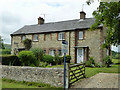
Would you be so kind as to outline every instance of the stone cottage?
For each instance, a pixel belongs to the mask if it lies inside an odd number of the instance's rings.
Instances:
[[[104,56],[105,56],[108,54],[110,54],[110,48],[109,50],[105,49],[102,49],[101,46],[104,42],[105,36],[105,29],[101,24],[96,31],[90,31],[88,30],[93,23],[94,25],[95,19],[93,18],[86,18],[86,13],[82,11],[80,13],[80,19],[69,20],[65,21],[56,22],[44,23],[44,19],[40,17],[38,19],[38,24],[32,25],[26,25],[12,34],[11,35],[11,41],[12,53],[15,53],[16,49],[18,51],[24,50],[23,40],[24,40],[27,38],[32,40],[32,48],[36,48],[35,47],[43,49],[45,54],[48,54],[53,56],[58,55],[63,55],[61,50],[62,48],[62,40],[64,40],[68,41],[68,55],[71,55],[72,59],[71,62],[74,63],[78,63],[83,62],[89,59],[89,57],[94,57],[95,61],[99,63],[101,63]]]

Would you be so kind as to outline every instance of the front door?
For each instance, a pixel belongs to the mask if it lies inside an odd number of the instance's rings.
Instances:
[[[83,62],[83,48],[77,48],[77,63],[79,63]]]

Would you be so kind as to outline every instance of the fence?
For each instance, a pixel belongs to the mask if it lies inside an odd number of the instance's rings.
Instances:
[[[84,64],[79,64],[69,65],[69,63],[66,63],[66,88],[68,88],[74,83],[82,78],[85,78],[85,64],[83,63]]]

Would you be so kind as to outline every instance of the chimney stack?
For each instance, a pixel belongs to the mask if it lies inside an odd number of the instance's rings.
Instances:
[[[80,19],[85,19],[86,17],[85,18],[86,14],[84,11],[81,11],[80,14]]]
[[[38,18],[38,23],[39,25],[44,24],[44,19],[41,17]]]

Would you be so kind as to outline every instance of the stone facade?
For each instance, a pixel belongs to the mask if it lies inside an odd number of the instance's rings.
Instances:
[[[50,86],[63,87],[63,76],[64,70],[61,68],[46,68],[32,67],[28,67],[12,66],[2,66],[2,78],[10,79],[20,81],[26,81],[33,82],[44,83],[52,85]]]
[[[75,46],[83,47],[84,49],[84,61],[88,60],[89,57],[94,57],[95,61],[99,63],[100,61],[102,64],[102,60],[105,55],[106,57],[106,49],[103,50],[101,47],[101,45],[102,45],[104,41],[105,33],[103,29],[104,28],[99,28],[98,30],[92,31],[87,30],[89,29],[77,30],[69,31],[65,31],[65,40],[68,41],[68,51],[67,55],[71,55],[72,58],[71,63],[76,63],[77,52]],[[60,40],[58,40],[58,33],[60,32],[52,32],[48,33],[38,33],[38,41],[32,41],[32,48],[38,47],[36,48],[43,48],[41,49],[46,50],[46,54],[49,54],[49,50],[52,49],[54,49],[57,55],[57,50],[61,49],[62,47],[62,41]],[[24,46],[21,40],[21,36],[23,35],[14,35],[16,36],[12,36],[12,53],[14,53],[14,49],[17,48],[24,48]],[[81,40],[78,39],[79,31],[83,31],[84,33],[83,37],[85,38]],[[25,35],[25,37],[32,40],[32,34],[28,34],[30,35]],[[84,47],[87,46],[88,48]]]

